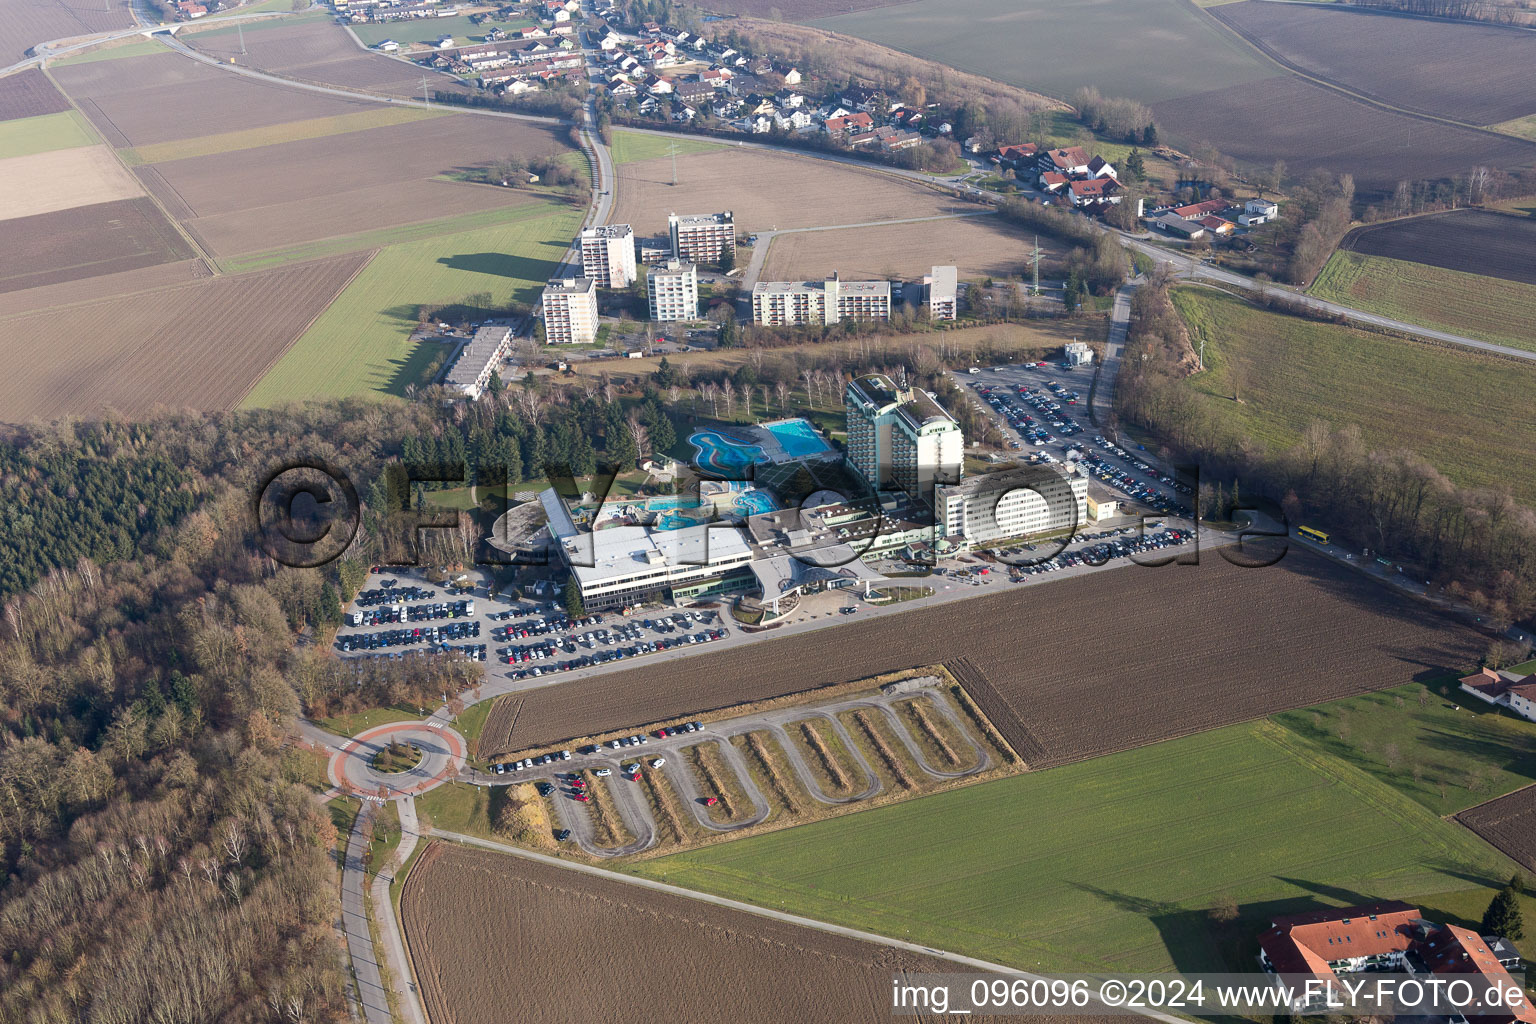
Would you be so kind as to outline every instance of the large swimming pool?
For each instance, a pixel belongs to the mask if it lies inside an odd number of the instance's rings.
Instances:
[[[780,506],[771,494],[763,490],[751,489],[737,495],[734,504],[735,510],[738,514],[746,516],[755,515],[776,511]]]
[[[802,418],[796,418],[762,425],[779,441],[786,454],[795,457],[802,457],[824,453],[831,449],[817,432],[810,422]]]
[[[714,430],[696,432],[688,438],[689,442],[695,447],[697,454],[696,465],[700,468],[708,468],[724,473],[739,470],[754,463],[766,461],[766,453],[761,446],[729,436]]]

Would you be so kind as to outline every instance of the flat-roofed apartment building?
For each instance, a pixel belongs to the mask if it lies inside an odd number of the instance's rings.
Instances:
[[[596,282],[589,278],[551,279],[541,295],[546,344],[573,344],[590,343],[595,340],[598,327],[598,311],[596,295]]]
[[[695,264],[670,261],[663,267],[651,267],[647,273],[647,286],[650,320],[660,322],[690,321],[698,318],[698,294],[697,271]]]
[[[723,254],[728,252],[734,257],[736,250],[736,238],[733,211],[711,214],[683,215],[670,214],[668,219],[673,259],[680,262],[707,263],[718,262]]]
[[[897,386],[886,374],[869,374],[852,380],[844,393],[847,428],[846,457],[850,465],[875,489],[898,489],[917,499],[928,500],[936,484],[959,484],[963,470],[964,433],[954,419],[925,391]]]
[[[591,611],[619,608],[647,600],[689,601],[749,589],[757,584],[752,569],[752,549],[744,529],[717,523],[667,530],[636,526],[618,526],[590,532],[576,527],[565,503],[552,487],[540,493],[551,535],[581,592],[584,607]]]
[[[927,310],[930,321],[953,321],[957,319],[958,311],[958,281],[957,268],[953,266],[933,266],[930,274],[923,278]]]
[[[487,325],[478,329],[470,343],[463,348],[446,377],[447,383],[461,391],[473,400],[477,400],[484,392],[493,374],[508,351],[512,334],[510,327],[499,325]]]
[[[1075,529],[1087,521],[1088,478],[1059,465],[1049,464],[975,476],[953,486],[939,486],[936,491],[935,515],[941,535],[964,547],[983,545],[1002,540]]]
[[[582,231],[579,240],[582,262],[583,276],[596,282],[598,286],[617,289],[626,288],[637,279],[635,238],[632,228],[629,224],[613,224],[587,228]]]
[[[846,320],[889,321],[891,313],[891,290],[889,281],[842,281],[835,274],[830,280],[809,282],[759,282],[754,287],[752,301],[754,323],[766,326],[825,326]]]

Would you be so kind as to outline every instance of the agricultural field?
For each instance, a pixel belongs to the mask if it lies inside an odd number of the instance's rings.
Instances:
[[[1536,788],[1527,787],[1458,814],[1457,820],[1528,870],[1536,872]]]
[[[1361,227],[1348,234],[1339,247],[1344,250],[1536,285],[1536,218],[1479,210],[1462,210]]]
[[[1335,252],[1309,291],[1313,295],[1408,322],[1420,324],[1518,348],[1536,349],[1536,286],[1428,265],[1347,251]]]
[[[774,237],[761,274],[763,280],[828,278],[835,269],[846,279],[878,278],[915,280],[928,273],[934,265],[956,265],[960,279],[1027,275],[1027,255],[1035,245],[1034,235],[995,216],[971,216],[913,224],[787,234]],[[1040,242],[1045,260],[1064,255],[1063,246],[1048,237]]]
[[[979,207],[877,172],[829,162],[765,151],[727,148],[677,158],[678,185],[672,186],[672,160],[666,156],[623,164],[616,168],[617,183],[612,221],[633,224],[638,236],[665,234],[668,213],[700,213],[733,210],[738,232],[901,219],[959,212],[975,212]],[[758,183],[754,189],[742,189],[743,180]]]
[[[411,64],[360,48],[343,27],[324,15],[314,18],[307,16],[244,27],[245,53],[240,54],[240,35],[234,27],[219,28],[180,37],[198,50],[220,58],[237,57],[240,64],[302,80],[396,96],[421,96],[423,73],[434,90],[463,91],[452,76],[433,71],[424,72]],[[372,28],[392,28],[396,26],[358,26],[359,32]],[[436,31],[439,27],[435,22],[427,22]]]
[[[489,293],[494,306],[516,301],[532,304],[564,254],[583,217],[579,207],[528,204],[522,218],[473,231],[388,246],[380,252],[245,399],[245,406],[270,406],[294,401],[373,393],[402,394],[407,386],[420,383],[428,365],[451,350],[436,343],[414,344],[409,340],[421,304],[454,302],[474,293]]]
[[[1536,35],[1528,30],[1468,22],[1450,22],[1347,7],[1245,0],[1212,8],[1211,14],[1283,64],[1391,106],[1477,125],[1488,125],[1536,113]]]
[[[709,0],[708,9],[719,13],[744,17],[765,17],[801,21],[898,5],[902,0]]]
[[[492,187],[449,180],[446,175],[513,154],[531,157],[569,152],[562,135],[542,125],[455,113],[348,132],[141,166],[136,170],[157,197],[212,254],[222,257],[284,248],[357,231],[432,220],[538,202],[538,191]]]
[[[0,384],[0,420],[12,422],[99,413],[110,408],[127,415],[143,414],[158,405],[216,410],[232,408],[356,272],[364,257],[355,256],[233,277],[215,278],[116,298],[0,319],[0,357],[11,370]]]
[[[433,1021],[488,1020],[516,1005],[518,1019],[533,1024],[615,1019],[638,1021],[716,1020],[728,995],[731,1019],[749,1024],[794,1020],[871,1020],[889,1014],[891,976],[900,972],[937,972],[955,966],[939,960],[608,879],[514,857],[437,842],[421,855],[404,886],[400,904],[403,929],[427,1013]],[[1075,1017],[1072,1024],[1103,1024],[1106,1018]],[[1067,1018],[1044,1017],[1041,1024],[1067,1024]],[[937,1022],[964,1018],[924,1017]],[[489,954],[497,969],[486,969]]]
[[[129,27],[134,24],[130,0],[14,0],[0,7],[0,67],[25,57],[25,51],[37,43]]]
[[[1275,715],[1274,721],[1333,757],[1340,758],[1413,799],[1438,816],[1448,817],[1487,800],[1529,785],[1536,780],[1536,725],[1506,709],[1495,707],[1460,690],[1457,672],[1444,677]]]
[[[1514,865],[1467,832],[1343,761],[1320,753],[1271,721],[1258,721],[797,828],[644,862],[633,870],[658,880],[1030,969],[1105,969],[1132,972],[1250,970],[1252,938],[1273,916],[1318,906],[1467,892],[1484,904]],[[1214,925],[1208,910],[1226,898],[1237,903],[1240,918],[1225,928]]]
[[[98,140],[88,124],[76,111],[71,111],[0,122],[0,159],[91,145]]]
[[[119,154],[130,165],[163,163],[349,133],[425,119],[451,115],[449,110],[435,111],[406,107],[375,106],[353,113],[282,123],[275,125],[119,150]]]
[[[104,273],[9,291],[0,291],[0,319],[35,311],[52,309],[95,302],[105,299],[203,280],[211,276],[211,269],[200,259],[188,259],[175,262],[158,263],[136,269]]]
[[[123,168],[108,147],[96,145],[53,150],[0,159],[0,220],[27,217],[94,204],[134,198],[144,194],[139,182]]]
[[[1207,550],[1200,565],[1127,568],[834,627],[780,641],[695,656],[686,674],[659,665],[529,691],[516,724],[514,746],[532,748],[601,730],[617,729],[932,663],[936,651],[964,652],[966,666],[948,665],[1003,735],[1032,768],[1071,762],[1344,696],[1381,689],[1475,664],[1481,645],[1475,633],[1298,549],[1267,569],[1239,569]],[[1092,667],[1082,664],[1082,624],[1112,608],[1114,627],[1096,639]],[[1134,688],[1136,700],[1105,701],[1105,689]]]
[[[0,122],[66,112],[71,109],[67,99],[59,92],[42,72],[33,67],[0,79]]]
[[[722,149],[724,144],[689,138],[671,138],[617,129],[613,133],[613,140],[610,147],[612,160],[616,164],[632,163],[665,157],[669,158],[674,149],[679,156]]]
[[[195,254],[147,197],[84,206],[5,221],[6,245],[0,248],[0,292],[12,292],[191,259]]]
[[[1128,96],[1149,102],[1235,86],[1272,76],[1274,68],[1192,6],[1171,0],[1103,0],[1087,18],[1081,9],[1040,0],[919,0],[896,7],[815,19],[814,26],[866,39],[966,71],[1066,99],[1079,87],[1093,86],[1109,96]]]
[[[177,53],[166,51],[156,54],[62,66],[51,71],[58,83],[78,104],[104,138],[116,148],[136,147],[369,110],[376,104],[321,95],[243,77],[193,61]]]
[[[1536,479],[1530,474],[1523,453],[1536,444],[1536,421],[1525,398],[1536,386],[1536,367],[1527,362],[1310,321],[1257,309],[1235,298],[1206,291],[1177,289],[1173,299],[1197,340],[1205,340],[1208,371],[1187,379],[1186,386],[1205,397],[1210,415],[1274,450],[1294,446],[1310,423],[1321,419],[1335,428],[1356,424],[1368,449],[1413,450],[1461,486],[1510,488],[1518,501],[1536,502]],[[1489,431],[1486,409],[1509,409],[1498,431]],[[1234,381],[1244,400],[1232,402]]]
[[[466,15],[455,17],[421,19],[355,26],[351,29],[364,44],[371,47],[387,39],[391,39],[401,44],[416,43],[434,44],[445,36],[452,36],[458,45],[483,42],[490,27],[499,27],[508,32],[533,25],[533,21],[525,19],[514,19],[503,21],[488,21],[482,25],[473,24]]]
[[[1282,159],[1294,176],[1318,169],[1354,174],[1362,200],[1389,193],[1398,181],[1463,175],[1474,163],[1501,168],[1525,167],[1536,161],[1536,145],[1510,136],[1500,136],[1387,111],[1293,75],[1281,76],[1153,103],[1158,124],[1171,137],[1187,144],[1204,140],[1238,161],[1266,167]],[[1264,124],[1264,132],[1252,131],[1253,124]]]

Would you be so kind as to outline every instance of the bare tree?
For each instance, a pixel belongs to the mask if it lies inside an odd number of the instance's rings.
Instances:
[[[787,381],[779,380],[775,385],[780,406],[782,412],[787,411],[788,398],[790,390],[790,386]]]
[[[726,403],[727,417],[730,418],[733,416],[733,410],[736,393],[736,388],[731,378],[727,377],[721,382],[721,389]]]
[[[649,441],[647,428],[642,419],[638,408],[630,408],[626,418],[626,426],[632,440],[638,456],[643,458],[647,453]]]
[[[230,861],[237,865],[241,864],[248,847],[248,837],[244,825],[236,819],[231,818],[226,820],[220,828],[218,835],[220,846]]]

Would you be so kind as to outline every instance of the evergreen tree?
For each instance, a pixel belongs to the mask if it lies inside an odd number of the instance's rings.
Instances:
[[[583,616],[585,612],[580,588],[575,579],[571,578],[567,582],[564,590],[563,599],[564,607],[567,615],[573,618]]]
[[[1128,155],[1125,164],[1126,176],[1133,181],[1138,181],[1145,177],[1145,164],[1144,159],[1137,148],[1133,148]]]
[[[1514,888],[1505,887],[1492,900],[1482,919],[1481,934],[1499,936],[1513,940],[1520,940],[1523,936],[1523,917]]]

